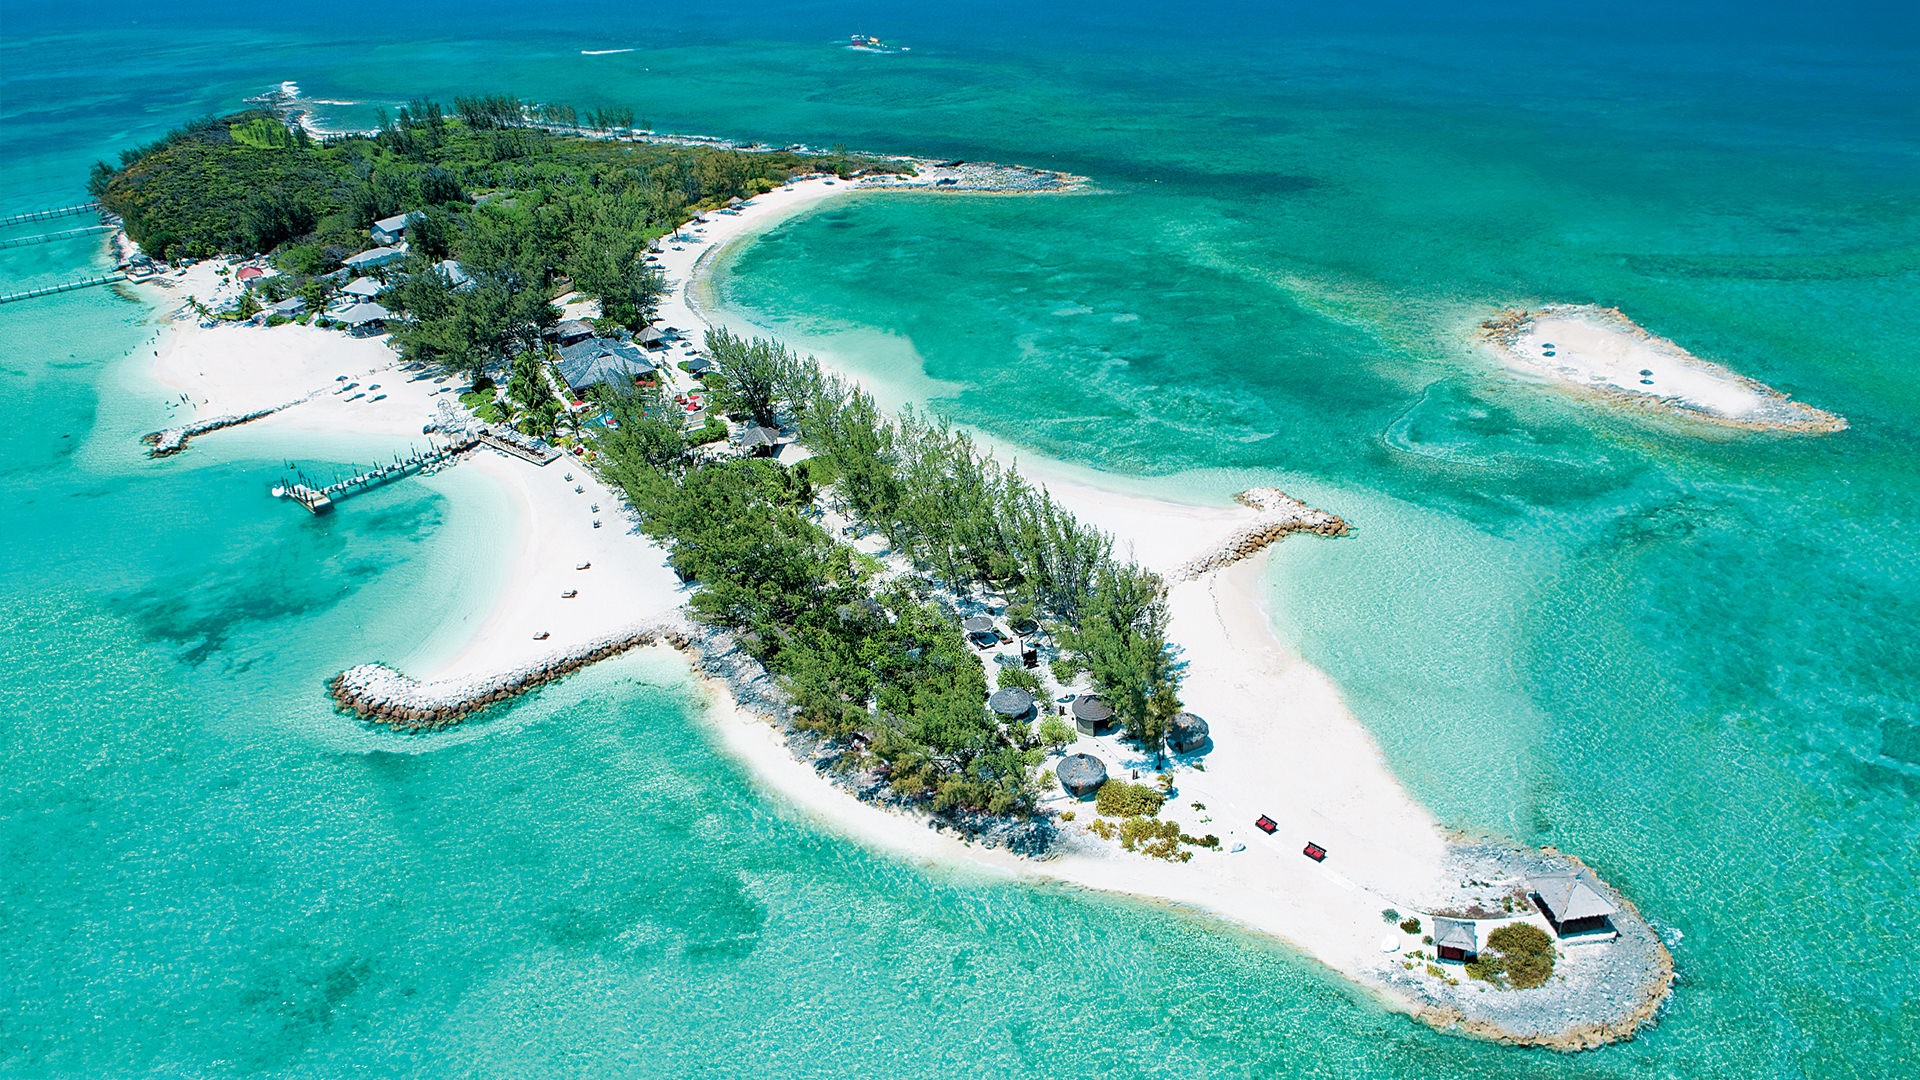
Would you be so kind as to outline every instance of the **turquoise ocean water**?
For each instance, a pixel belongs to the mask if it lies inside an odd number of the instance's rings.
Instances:
[[[1805,27],[1789,12],[1593,13],[1559,26],[1492,9],[1310,16],[1234,6],[1200,15],[1109,5],[1039,13],[968,3],[910,17],[842,3],[661,20],[607,8],[531,15],[481,4],[455,32],[410,7],[245,25],[214,9],[108,9],[89,20],[6,5],[0,23],[0,212],[74,200],[90,160],[290,78],[346,123],[410,96],[509,89],[527,97],[627,103],[661,128],[1052,165],[1091,176],[1093,192],[1064,199],[852,198],[779,226],[729,260],[715,286],[726,307],[1014,447],[1172,497],[1220,499],[1251,483],[1277,483],[1355,521],[1352,540],[1284,544],[1269,582],[1281,632],[1336,678],[1407,784],[1448,823],[1581,852],[1672,932],[1682,980],[1670,1011],[1637,1041],[1569,1059],[1429,1033],[1281,948],[1185,915],[1072,891],[981,881],[866,853],[764,797],[713,742],[675,665],[633,658],[604,665],[459,732],[422,740],[378,736],[331,715],[321,683],[357,661],[429,662],[479,610],[509,546],[492,528],[497,495],[459,470],[368,496],[326,521],[290,514],[263,494],[283,459],[352,461],[354,448],[217,436],[170,463],[147,463],[132,440],[168,413],[138,369],[157,329],[147,308],[102,289],[0,308],[0,966],[0,1075],[321,1074],[916,1076],[1888,1076],[1902,1072],[1920,1031],[1920,971],[1907,933],[1920,847],[1920,470],[1914,467],[1920,250],[1911,16],[1842,8]],[[1706,433],[1647,415],[1618,415],[1500,377],[1465,342],[1486,306],[1548,299],[1616,304],[1654,330],[1854,421],[1828,439]],[[101,261],[87,241],[0,251],[0,289],[64,279]],[[907,40],[912,54],[864,57],[829,44],[853,30]]]

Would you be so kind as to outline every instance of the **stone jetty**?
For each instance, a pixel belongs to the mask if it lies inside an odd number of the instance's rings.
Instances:
[[[1348,524],[1338,516],[1312,507],[1275,488],[1256,488],[1240,493],[1235,500],[1258,512],[1256,517],[1241,526],[1197,557],[1175,569],[1167,576],[1174,582],[1192,580],[1252,556],[1290,533],[1309,532],[1330,537],[1344,536],[1349,530]]]
[[[700,632],[678,616],[637,624],[567,649],[556,650],[505,672],[421,682],[380,663],[359,665],[342,672],[329,683],[329,692],[339,706],[372,721],[401,730],[435,730],[455,724],[469,715],[599,661],[645,645],[667,644],[684,650]]]
[[[248,423],[274,414],[309,400],[316,395],[309,394],[292,401],[245,413],[223,415],[196,421],[189,424],[146,434],[141,441],[150,447],[149,456],[155,458],[167,457],[182,452],[192,437],[218,430]]]

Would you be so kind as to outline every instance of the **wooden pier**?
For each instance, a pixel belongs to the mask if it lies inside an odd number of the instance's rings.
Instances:
[[[102,209],[98,202],[91,202],[8,215],[0,217],[0,228],[27,223],[51,220],[93,212],[99,213]]]
[[[116,283],[127,279],[126,273],[116,272],[111,274],[98,276],[0,295],[0,304],[26,300],[86,288]]]
[[[446,445],[413,452],[392,462],[365,470],[347,478],[324,484],[295,469],[272,490],[273,496],[291,499],[314,514],[323,513],[345,498],[449,461],[479,444],[479,439],[464,438]]]
[[[53,232],[13,238],[0,239],[0,249],[5,249],[37,245],[93,235],[112,230],[115,226],[100,224]]]

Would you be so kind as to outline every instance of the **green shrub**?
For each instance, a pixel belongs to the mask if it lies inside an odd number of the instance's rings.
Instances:
[[[1116,779],[1109,779],[1101,785],[1096,795],[1096,811],[1103,815],[1118,817],[1152,816],[1157,814],[1164,801],[1162,794],[1153,788]]]
[[[1391,924],[1396,923],[1401,919],[1401,915],[1395,908],[1382,909],[1381,914],[1384,922]]]
[[[1023,666],[1010,664],[1001,666],[997,679],[997,687],[1002,689],[1009,688],[1019,688],[1028,690],[1038,696],[1043,692],[1043,688],[1037,676]]]
[[[1059,750],[1076,740],[1077,734],[1073,726],[1058,716],[1048,716],[1041,720],[1038,730],[1038,737],[1041,744]]]
[[[1533,988],[1544,984],[1552,975],[1555,961],[1555,949],[1549,934],[1530,924],[1518,923],[1500,927],[1488,935],[1486,946],[1466,968],[1470,977],[1498,985],[1521,989]]]
[[[1408,917],[1398,923],[1399,928],[1405,933],[1410,934],[1418,934],[1421,930],[1421,920],[1416,917]]]
[[[723,440],[727,437],[728,429],[724,422],[716,415],[710,413],[702,427],[688,434],[687,439],[690,446],[705,445]]]
[[[1130,816],[1121,821],[1119,835],[1123,849],[1170,861],[1189,861],[1192,853],[1179,851],[1180,833],[1177,825],[1143,816]]]

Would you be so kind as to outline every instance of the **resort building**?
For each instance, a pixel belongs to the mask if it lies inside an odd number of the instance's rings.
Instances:
[[[382,283],[370,278],[360,277],[352,280],[340,290],[342,296],[352,298],[356,300],[370,300],[376,297],[385,287]]]
[[[1098,695],[1086,694],[1078,696],[1071,706],[1071,711],[1077,730],[1085,735],[1098,735],[1103,733],[1110,727],[1114,712]]]
[[[1477,930],[1472,922],[1437,916],[1432,919],[1432,938],[1439,960],[1467,963],[1477,958]]]
[[[1175,753],[1193,753],[1208,744],[1210,732],[1207,722],[1194,714],[1183,712],[1176,715],[1170,720],[1165,743]]]
[[[557,369],[569,388],[577,394],[595,385],[605,385],[628,389],[655,376],[655,365],[630,343],[595,337],[561,348]]]
[[[424,212],[414,211],[381,219],[375,222],[369,231],[370,236],[377,245],[397,245],[404,237],[406,229],[412,224],[424,217]]]
[[[434,264],[434,268],[455,292],[465,292],[477,287],[477,282],[457,260],[449,258]]]
[[[343,261],[343,266],[351,272],[358,274],[380,267],[394,264],[404,259],[407,253],[405,245],[396,247],[375,247],[349,257]]]
[[[1025,689],[1017,687],[1005,687],[994,692],[989,698],[988,707],[999,720],[1012,723],[1030,722],[1036,714],[1036,704],[1033,695]]]
[[[1530,896],[1561,938],[1577,937],[1584,940],[1609,940],[1617,935],[1609,920],[1620,910],[1602,893],[1601,888],[1590,872],[1584,870],[1537,876],[1530,879]]]
[[[292,296],[267,306],[266,310],[269,315],[292,318],[302,315],[306,312],[306,303],[304,299],[298,296]]]
[[[367,336],[383,332],[387,321],[393,318],[393,314],[381,305],[373,302],[360,302],[328,317],[344,326],[351,336]]]
[[[555,326],[552,332],[556,344],[562,348],[576,344],[596,336],[595,331],[591,324],[584,320],[575,319],[561,322]]]
[[[1100,760],[1088,754],[1080,753],[1065,757],[1056,765],[1055,772],[1063,790],[1074,798],[1085,798],[1095,793],[1108,777],[1107,769]]]

